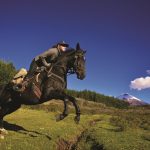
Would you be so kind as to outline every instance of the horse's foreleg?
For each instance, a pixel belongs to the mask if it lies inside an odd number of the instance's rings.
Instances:
[[[63,114],[64,116],[68,116],[68,99],[64,99],[64,109]]]
[[[68,99],[63,99],[64,105],[64,110],[62,114],[61,114],[57,117],[57,121],[63,120],[64,118],[68,116],[68,103],[67,105]]]
[[[80,109],[75,98],[71,96],[67,95],[67,99],[72,102],[74,106],[76,111],[76,115],[74,119],[76,123],[79,123],[80,119],[80,113],[81,115],[80,110]]]

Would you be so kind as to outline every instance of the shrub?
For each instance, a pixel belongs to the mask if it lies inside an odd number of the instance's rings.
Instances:
[[[16,73],[16,70],[13,64],[14,63],[8,62],[7,62],[0,60],[0,84],[7,84],[13,77]]]

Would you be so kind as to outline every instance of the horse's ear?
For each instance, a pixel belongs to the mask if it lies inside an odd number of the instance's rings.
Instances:
[[[80,50],[80,45],[81,44],[77,43],[76,48],[76,50]]]

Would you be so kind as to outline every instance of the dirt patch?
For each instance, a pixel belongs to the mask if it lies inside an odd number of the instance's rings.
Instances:
[[[91,145],[91,149],[94,150],[104,150],[103,145],[101,145],[94,139],[88,134],[88,130],[90,129],[84,129],[86,130],[82,131],[80,135],[76,137],[73,141],[67,141],[63,139],[62,138],[58,140],[57,145],[57,150],[77,150],[78,148],[78,144],[82,139],[85,143],[90,143]],[[89,122],[89,127],[90,127],[94,126],[97,122],[102,121],[101,119],[96,119]]]
[[[57,150],[71,150],[71,148],[73,144],[73,143],[65,140],[61,138],[61,139],[58,140],[57,145]]]
[[[84,142],[85,146],[86,144],[90,145],[90,149],[93,150],[104,150],[104,149],[103,145],[100,144],[93,138],[88,134],[88,130],[86,130],[82,132],[75,143],[72,145],[70,150],[77,150],[78,149],[78,145],[81,141]]]

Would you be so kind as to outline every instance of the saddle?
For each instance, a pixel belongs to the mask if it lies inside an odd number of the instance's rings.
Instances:
[[[30,97],[36,98],[40,99],[40,98],[42,94],[38,80],[38,75],[39,77],[40,72],[36,72],[38,73],[29,78],[26,78],[27,72],[23,71],[22,72],[22,68],[15,76],[11,82],[11,84],[10,84],[14,92],[18,92],[16,93],[27,95],[25,94],[30,95]]]

